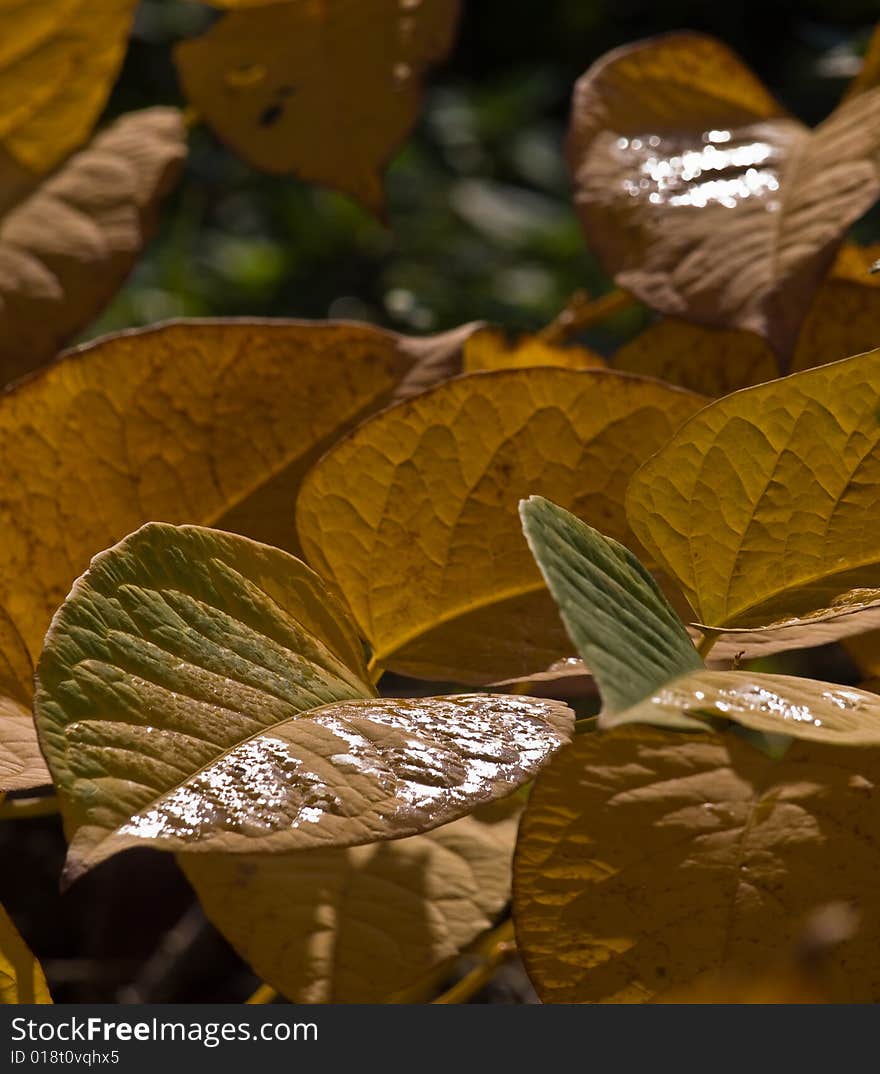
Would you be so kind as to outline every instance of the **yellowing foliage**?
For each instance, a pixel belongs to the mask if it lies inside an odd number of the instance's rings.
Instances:
[[[334,447],[306,477],[297,506],[297,530],[309,561],[344,595],[378,665],[421,677],[464,682],[487,682],[533,672],[570,653],[570,645],[518,528],[517,505],[521,497],[539,491],[626,540],[631,534],[622,509],[622,495],[632,473],[703,401],[700,397],[651,381],[604,371],[530,368],[469,375],[449,382],[377,416]]]
[[[458,0],[424,0],[403,4],[398,0],[311,0],[307,3],[283,3],[232,11],[199,38],[179,44],[175,55],[186,96],[222,138],[249,162],[271,173],[294,173],[307,181],[332,186],[357,199],[375,214],[383,211],[382,171],[415,122],[421,99],[421,82],[427,68],[443,58],[451,45],[458,13]]]

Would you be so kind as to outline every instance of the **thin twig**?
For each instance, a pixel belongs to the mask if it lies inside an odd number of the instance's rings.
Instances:
[[[44,797],[12,798],[0,804],[0,820],[21,820],[53,815],[59,812],[58,798],[54,795]]]
[[[636,300],[628,293],[618,289],[594,299],[586,291],[578,291],[574,293],[558,316],[538,334],[547,343],[556,344],[565,343],[579,332],[591,327],[636,304]]]
[[[198,903],[194,903],[168,932],[150,958],[144,963],[134,981],[120,990],[118,996],[118,1003],[133,1004],[163,1002],[167,1000],[169,982],[173,981],[181,964],[188,958],[193,947],[210,928]]]
[[[433,1000],[434,1004],[459,1004],[468,1002],[490,982],[499,966],[517,952],[512,919],[507,919],[487,936],[482,943],[483,961],[449,989]]]
[[[264,1004],[271,1004],[279,995],[278,991],[268,984],[262,984],[256,990],[245,1002],[249,1005]]]

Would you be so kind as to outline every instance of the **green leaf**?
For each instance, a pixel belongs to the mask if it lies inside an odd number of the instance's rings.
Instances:
[[[388,700],[372,697],[361,646],[349,617],[310,568],[285,552],[219,531],[151,523],[95,558],[53,620],[37,669],[36,718],[42,746],[56,783],[71,844],[65,869],[67,882],[119,850],[144,844],[175,852],[277,852],[317,846],[350,846],[420,833],[469,813],[479,803],[506,795],[528,779],[572,733],[572,713],[559,702],[487,695]]]
[[[535,495],[520,505],[524,531],[534,556],[557,603],[569,636],[600,686],[604,711],[619,712],[647,698],[659,685],[704,666],[681,622],[650,574],[626,547],[604,536],[563,509]]]

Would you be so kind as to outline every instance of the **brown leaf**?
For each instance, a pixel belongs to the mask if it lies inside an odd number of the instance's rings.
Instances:
[[[718,42],[698,34],[678,33],[618,49],[597,62],[578,82],[569,147],[578,207],[586,235],[619,284],[661,312],[710,324],[752,331],[767,338],[783,359],[789,356],[813,293],[823,277],[848,226],[873,204],[880,190],[880,91],[870,91],[848,101],[813,132],[786,114],[735,55]]]
[[[51,359],[63,343],[96,316],[123,281],[154,229],[160,201],[173,183],[186,152],[184,126],[178,109],[154,108],[122,117],[0,218],[0,382],[7,382]]]
[[[451,45],[459,8],[458,0],[315,0],[309,3],[281,3],[227,14],[201,37],[181,43],[175,51],[178,68],[186,95],[218,135],[248,162],[273,174],[295,173],[307,181],[330,186],[356,198],[374,213],[381,214],[384,200],[381,173],[414,124],[420,107],[422,78],[429,67],[444,57]]]

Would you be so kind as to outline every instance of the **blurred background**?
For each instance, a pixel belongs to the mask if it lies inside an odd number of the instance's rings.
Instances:
[[[815,124],[833,108],[854,72],[880,10],[877,0],[755,0],[709,4],[702,0],[471,0],[466,3],[457,50],[431,81],[417,133],[394,161],[388,181],[389,229],[380,225],[357,206],[332,192],[254,172],[224,149],[204,127],[193,130],[187,172],[167,207],[161,231],[125,288],[85,337],[176,316],[275,316],[360,319],[411,333],[441,330],[474,319],[492,320],[514,331],[534,329],[552,319],[577,287],[600,293],[611,286],[587,251],[571,206],[562,146],[572,83],[608,48],[664,31],[689,28],[713,33],[738,50],[777,96],[800,118]],[[143,851],[115,858],[77,883],[67,896],[56,894],[65,845],[57,818],[0,824],[0,861],[0,896],[44,964],[56,1001],[241,1001],[258,985],[253,975],[203,918],[171,856]],[[172,42],[202,31],[215,14],[190,0],[145,0],[139,10],[129,54],[107,116],[160,103],[182,103],[170,55]],[[532,998],[527,981],[513,967],[477,1000],[525,1003]],[[638,328],[645,314],[632,309],[597,330],[591,342],[603,349]],[[847,679],[838,647],[810,655],[810,672],[819,677]]]
[[[457,46],[448,63],[434,72],[416,135],[394,160],[388,180],[389,229],[340,195],[289,179],[263,176],[231,156],[203,126],[193,130],[188,170],[165,214],[163,229],[127,287],[88,335],[177,316],[242,315],[358,319],[413,333],[441,330],[475,319],[489,320],[521,332],[549,322],[578,286],[599,294],[610,285],[586,249],[571,204],[562,147],[572,84],[606,50],[654,33],[691,28],[715,34],[739,52],[784,104],[806,122],[817,123],[835,106],[880,14],[878,0],[749,0],[710,4],[695,0],[467,0]],[[218,13],[188,0],[146,0],[140,6],[129,55],[109,108],[112,115],[158,103],[182,103],[169,53],[173,41],[201,32]],[[642,314],[632,310],[592,339],[600,348],[640,327]]]

